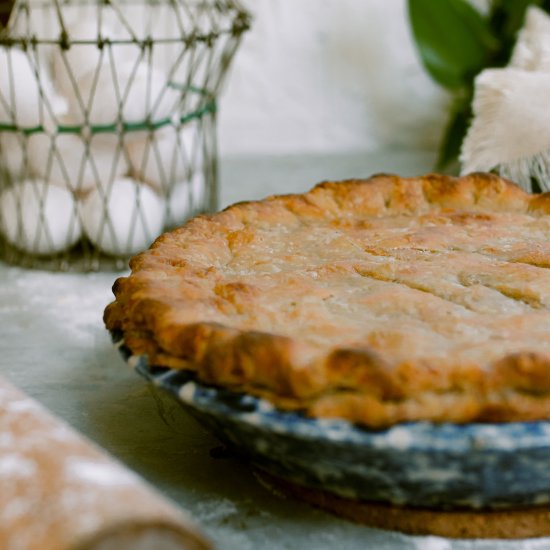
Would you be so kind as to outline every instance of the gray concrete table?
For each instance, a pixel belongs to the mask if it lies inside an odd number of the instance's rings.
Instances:
[[[360,526],[333,517],[302,504],[276,496],[260,484],[249,467],[235,459],[212,458],[210,451],[219,444],[172,401],[154,394],[144,381],[128,368],[114,350],[102,322],[103,308],[112,299],[111,286],[120,273],[64,274],[25,270],[0,264],[0,373],[140,474],[161,491],[189,512],[221,550],[274,549],[420,549],[424,550],[518,548],[518,543],[472,542],[453,542],[434,537],[410,537]],[[433,161],[431,154],[393,151],[358,155],[333,155],[322,157],[248,158],[225,160],[221,165],[221,207],[238,200],[259,198],[274,193],[301,192],[322,179],[340,179],[390,170],[408,176],[429,171]],[[550,542],[539,541],[523,545],[533,549],[550,548]]]

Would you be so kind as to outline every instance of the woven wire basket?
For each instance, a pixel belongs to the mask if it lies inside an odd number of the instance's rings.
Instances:
[[[31,268],[84,271],[125,268],[129,257],[146,248],[163,230],[180,225],[194,215],[217,208],[216,95],[242,34],[249,26],[248,14],[233,0],[21,0],[15,2],[6,26],[0,34],[0,258],[9,263]]]

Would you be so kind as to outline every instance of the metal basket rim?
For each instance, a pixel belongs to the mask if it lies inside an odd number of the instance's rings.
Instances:
[[[43,124],[31,127],[24,127],[0,121],[0,133],[4,132],[19,133],[26,135],[30,135],[38,133],[94,135],[103,133],[128,132],[134,132],[146,130],[155,130],[169,125],[184,124],[192,120],[201,118],[205,115],[217,112],[217,105],[215,96],[205,89],[199,88],[192,86],[186,86],[170,82],[169,87],[179,89],[184,92],[188,91],[199,94],[208,99],[200,108],[175,118],[173,117],[164,118],[157,121],[124,122],[122,121],[106,125],[56,125],[54,132],[47,132]]]

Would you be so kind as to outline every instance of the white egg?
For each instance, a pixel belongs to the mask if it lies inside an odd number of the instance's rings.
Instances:
[[[199,211],[207,210],[208,205],[204,204],[206,196],[206,184],[204,174],[201,170],[193,174],[192,178],[176,182],[171,188],[167,197],[166,226],[171,227],[178,226],[184,223],[190,217]]]
[[[165,207],[164,202],[156,193],[146,186],[130,178],[119,178],[113,182],[112,186],[105,195],[103,190],[94,189],[82,202],[81,211],[81,217],[84,230],[90,241],[99,249],[108,254],[115,255],[126,255],[133,254],[146,248],[162,232]]]
[[[25,128],[37,126],[41,124],[51,128],[53,116],[59,113],[68,106],[53,91],[53,87],[50,80],[45,72],[35,70],[34,61],[25,52],[12,48],[0,48],[0,122],[17,125]]]
[[[109,125],[122,121],[126,123],[142,123],[150,120],[154,122],[170,118],[177,109],[180,98],[180,92],[168,86],[166,75],[144,62],[135,65],[131,63],[120,63],[113,69],[109,62],[104,62],[98,71],[94,70],[85,73],[79,80],[79,94],[68,97],[69,111],[78,121],[92,125]]]
[[[126,92],[122,115],[124,120],[128,122],[137,122],[144,121],[149,118],[153,121],[160,121],[171,117],[178,109],[181,97],[181,92],[169,86],[166,73],[142,61],[137,67],[128,64],[126,69],[129,82]]]
[[[201,170],[203,161],[201,146],[202,141],[199,132],[199,126],[195,123],[189,123],[179,130],[173,127],[165,127],[150,133],[141,133],[140,139],[135,139],[126,144],[131,173],[138,179],[145,181],[159,192],[166,194],[175,183],[184,179],[188,179],[191,172]]]
[[[104,45],[101,49],[97,44],[99,37],[115,41],[120,38],[120,31],[113,30],[113,26],[103,21],[99,22],[96,18],[70,24],[67,28],[69,47],[65,49],[59,47],[53,52],[52,59],[54,82],[57,89],[68,98],[74,98],[79,92],[79,81],[86,73],[95,72],[99,65],[113,66],[131,61],[135,61],[140,54],[140,47],[136,44],[124,44]]]
[[[51,136],[43,133],[30,135],[28,142],[28,158],[33,173],[48,181],[58,185],[64,186],[76,192],[85,193],[95,188],[109,186],[115,178],[127,172],[126,156],[119,144],[119,137],[114,134],[95,135],[88,139],[76,134],[56,134]]]
[[[56,253],[67,249],[76,243],[81,237],[81,228],[77,213],[75,202],[71,193],[65,189],[48,184],[44,181],[38,180],[25,180],[3,190],[0,196],[0,228],[6,240],[16,247],[32,254],[45,255]]]
[[[192,213],[192,196],[191,198],[192,188],[190,183],[187,179],[174,184],[167,197],[167,205],[165,225],[168,227],[173,227],[181,225]]]
[[[192,194],[192,203],[194,211],[203,211],[208,209],[209,205],[205,203],[207,196],[207,185],[204,172],[200,171],[194,174],[191,182]]]

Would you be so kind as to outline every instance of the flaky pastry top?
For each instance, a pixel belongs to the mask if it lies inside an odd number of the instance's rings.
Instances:
[[[200,380],[265,397],[281,408],[298,409],[312,416],[344,418],[376,429],[409,420],[466,422],[550,419],[550,195],[529,195],[510,182],[490,174],[472,174],[459,179],[433,174],[413,179],[381,174],[365,180],[322,183],[305,194],[270,197],[261,201],[236,204],[217,214],[194,218],[182,227],[159,237],[151,247],[131,260],[132,274],[115,282],[115,300],[104,312],[107,328],[122,331],[126,344],[134,354],[146,354],[153,365],[195,370]]]

